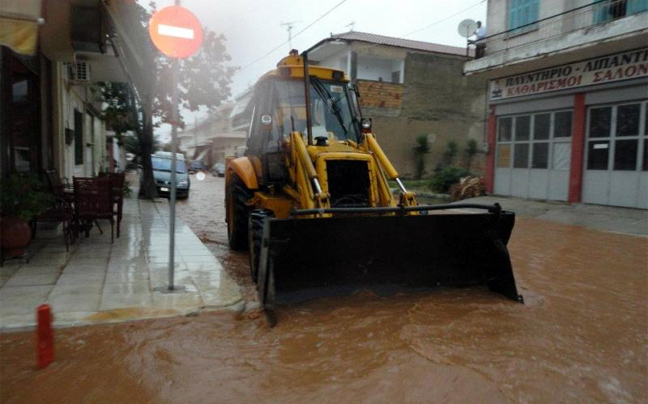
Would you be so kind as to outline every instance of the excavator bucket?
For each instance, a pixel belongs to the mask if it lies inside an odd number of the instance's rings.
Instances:
[[[464,205],[434,206],[428,214],[412,215],[370,215],[369,211],[381,212],[387,209],[361,209],[356,215],[346,212],[325,218],[266,219],[261,249],[258,282],[260,298],[272,325],[276,322],[275,303],[287,303],[334,295],[346,295],[362,289],[369,289],[378,294],[390,294],[405,288],[432,288],[436,287],[486,285],[490,290],[522,303],[522,297],[518,294],[507,247],[515,219],[514,213],[500,210],[498,205],[490,207],[480,206],[483,210],[477,212],[460,210]]]

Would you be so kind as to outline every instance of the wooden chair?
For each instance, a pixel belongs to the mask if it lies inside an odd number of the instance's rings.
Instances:
[[[93,223],[95,223],[102,234],[104,234],[99,225],[98,220],[108,220],[111,224],[111,244],[114,240],[114,204],[112,192],[113,186],[110,178],[85,178],[73,177],[74,189],[74,197],[75,215],[74,220],[77,234],[80,229],[84,231],[87,238]]]
[[[75,241],[75,233],[73,227],[74,212],[71,206],[67,200],[57,197],[53,198],[52,206],[46,211],[32,218],[31,224],[32,228],[32,238],[36,238],[38,223],[47,222],[61,223],[63,227],[63,233],[66,251],[69,251],[69,245]]]
[[[73,201],[73,196],[74,196],[72,192],[65,192],[70,190],[70,188],[64,184],[58,174],[57,170],[54,169],[50,170],[45,170],[44,173],[45,181],[54,196],[61,199],[65,200],[70,203],[74,202]]]
[[[119,238],[120,236],[120,226],[122,218],[123,210],[123,201],[124,195],[123,190],[125,182],[125,173],[100,173],[99,176],[102,177],[110,178],[112,182],[113,197],[113,201],[115,205],[115,213],[117,217],[117,233],[116,237]]]

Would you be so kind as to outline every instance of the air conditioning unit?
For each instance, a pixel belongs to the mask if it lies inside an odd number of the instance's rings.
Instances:
[[[90,71],[90,66],[89,62],[85,61],[76,61],[72,66],[72,79],[73,83],[78,84],[91,84]]]

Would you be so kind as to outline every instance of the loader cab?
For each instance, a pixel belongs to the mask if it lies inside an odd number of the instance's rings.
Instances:
[[[257,178],[261,184],[284,183],[285,171],[282,144],[295,131],[300,132],[307,143],[308,135],[304,81],[303,77],[286,77],[279,75],[268,75],[258,83],[251,103],[252,117],[246,153],[254,163],[262,165],[263,178]],[[361,136],[356,98],[352,96],[347,80],[323,79],[311,74],[310,85],[310,110],[312,122],[313,145],[326,146],[334,142],[361,142]]]

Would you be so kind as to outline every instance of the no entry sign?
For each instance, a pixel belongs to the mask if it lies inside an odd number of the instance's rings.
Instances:
[[[192,55],[200,48],[202,41],[202,28],[198,20],[192,12],[180,6],[169,6],[158,11],[152,16],[149,25],[149,33],[154,44],[163,54],[173,58],[186,58]]]

